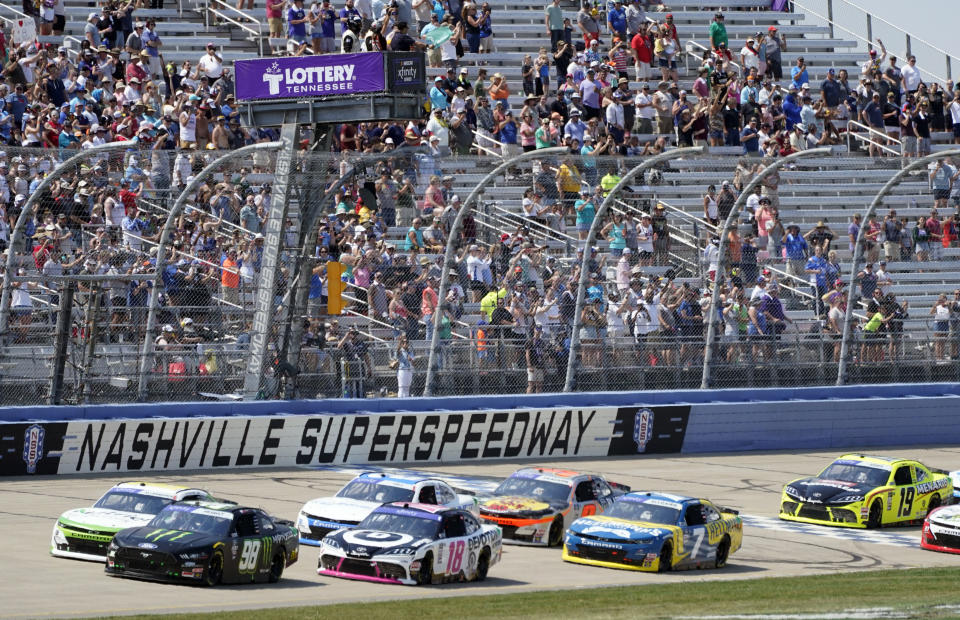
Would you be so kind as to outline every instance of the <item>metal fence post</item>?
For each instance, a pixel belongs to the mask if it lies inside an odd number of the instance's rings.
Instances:
[[[905,47],[907,59],[912,54],[911,47],[911,38],[909,34],[905,34]]]
[[[777,171],[785,165],[802,158],[817,155],[826,155],[832,152],[832,147],[821,147],[798,152],[778,159],[755,175],[744,187],[725,221],[720,237],[720,251],[710,307],[706,317],[707,327],[701,383],[701,389],[706,389],[710,387],[710,372],[716,335],[717,309],[719,302],[719,280],[725,272],[729,247],[728,241],[729,233],[734,223],[739,220],[740,212],[745,205],[750,192],[768,176],[772,173]]]
[[[589,264],[590,252],[586,249],[593,245],[600,230],[602,219],[620,191],[630,183],[635,177],[658,164],[675,159],[702,153],[706,150],[703,146],[676,149],[649,158],[627,172],[605,197],[594,217],[587,238],[584,242],[584,248],[583,257],[581,261],[574,317],[573,329],[570,338],[570,344],[564,388],[565,393],[573,390],[574,378],[581,345],[580,332],[582,325],[580,317],[582,313],[588,276],[587,268]]]
[[[4,276],[0,298],[0,341],[6,338],[8,331],[10,307],[12,295],[12,278],[15,273],[16,252],[12,249],[18,247],[24,236],[24,229],[28,220],[32,217],[35,209],[41,198],[49,187],[65,173],[84,160],[98,155],[104,152],[137,148],[138,142],[114,142],[82,150],[68,158],[49,173],[29,196],[10,234],[9,250],[7,254]]]
[[[942,158],[960,156],[960,148],[941,151],[913,161],[895,174],[881,189],[875,196],[863,215],[861,220],[862,224],[858,233],[850,267],[850,291],[845,312],[840,357],[836,382],[838,386],[844,385],[847,379],[850,337],[853,312],[853,296],[854,278],[858,272],[859,264],[862,258],[862,246],[865,235],[866,223],[887,194],[904,178],[915,170],[924,168],[930,163]]]
[[[834,32],[833,5],[833,0],[827,0],[827,12],[829,31],[831,39],[835,38]]]
[[[225,163],[258,151],[279,149],[281,142],[269,142],[245,146],[219,158],[209,164],[188,183],[171,208],[166,220],[159,239],[153,285],[150,294],[140,366],[137,398],[140,403],[146,400],[154,350],[153,333],[155,328],[162,274],[166,266],[167,256],[167,247],[177,219],[185,208],[188,197],[196,191],[205,181],[212,174]]]
[[[528,160],[569,153],[569,149],[565,147],[551,147],[522,153],[510,159],[504,160],[482,179],[473,189],[461,206],[451,227],[446,247],[438,294],[441,305],[445,299],[449,289],[449,272],[454,266],[454,257],[462,226],[465,215],[482,194],[487,185],[492,181],[502,172],[512,166]],[[436,371],[437,357],[437,349],[440,343],[440,328],[441,322],[437,316],[432,322],[427,374],[425,379],[424,396],[432,396]]]
[[[868,51],[873,49],[873,45],[872,43],[873,39],[872,32],[872,17],[870,13],[865,13],[866,21],[866,29],[867,35],[866,35]]]

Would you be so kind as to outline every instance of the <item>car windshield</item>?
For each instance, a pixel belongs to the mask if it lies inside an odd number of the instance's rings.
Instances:
[[[566,484],[521,477],[509,477],[495,489],[494,495],[501,496],[513,495],[540,499],[544,501],[567,501],[570,493],[570,487]]]
[[[337,493],[337,497],[347,498],[357,500],[375,502],[382,504],[396,502],[409,502],[413,500],[413,490],[382,483],[374,480],[358,479],[350,482]]]
[[[93,507],[149,515],[155,515],[172,502],[171,499],[139,493],[118,491],[109,491]]]
[[[232,513],[195,507],[196,506],[172,505],[164,509],[149,523],[148,527],[206,534],[222,537],[229,533],[233,518]]]
[[[621,498],[603,513],[606,516],[634,521],[640,521],[652,523],[674,525],[678,524],[680,513],[680,509],[656,504],[646,501],[639,501],[627,498]]]
[[[423,538],[434,539],[438,530],[439,522],[431,515],[421,518],[416,516],[404,515],[382,512],[374,512],[361,522],[356,529],[363,529],[401,533],[409,535],[416,539]]]
[[[847,482],[873,487],[885,485],[890,475],[889,470],[867,466],[848,461],[835,461],[820,474],[819,478]]]

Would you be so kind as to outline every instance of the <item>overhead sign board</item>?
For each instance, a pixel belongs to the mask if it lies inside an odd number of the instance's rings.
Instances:
[[[378,92],[386,90],[384,63],[384,54],[376,52],[353,54],[327,54],[315,56],[265,58],[249,60],[239,60],[235,62],[236,82],[236,94],[239,101],[300,98]]]

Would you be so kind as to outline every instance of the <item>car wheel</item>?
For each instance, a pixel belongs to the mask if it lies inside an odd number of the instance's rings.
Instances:
[[[880,501],[875,501],[871,506],[868,517],[867,528],[874,529],[882,527],[882,506]]]
[[[940,506],[941,502],[940,498],[937,494],[931,497],[928,506],[927,515],[929,516],[930,513]]]
[[[283,573],[285,565],[285,558],[282,549],[273,559],[270,570],[269,577],[269,583],[275,583],[279,581]]]
[[[548,546],[552,547],[561,545],[563,540],[563,522],[562,517],[557,517],[551,525],[548,536]]]
[[[222,554],[219,550],[214,552],[209,561],[204,578],[204,584],[210,587],[213,587],[221,582],[223,574],[223,558]]]
[[[668,541],[663,544],[659,557],[659,564],[658,568],[659,572],[668,572],[672,570],[673,554],[672,547],[672,543]]]
[[[715,568],[721,568],[726,565],[729,555],[731,543],[729,537],[725,536],[718,546],[716,551],[715,564]]]
[[[488,573],[490,561],[490,549],[484,548],[479,557],[477,563],[475,581],[484,581],[486,578]]]
[[[428,552],[421,562],[421,566],[417,576],[417,583],[420,585],[430,585],[433,581],[433,560],[432,553]]]

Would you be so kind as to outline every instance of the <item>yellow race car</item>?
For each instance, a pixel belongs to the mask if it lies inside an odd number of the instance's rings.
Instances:
[[[947,472],[929,468],[914,460],[852,454],[839,457],[817,476],[795,480],[784,486],[779,517],[784,520],[857,528],[877,528],[887,524],[923,520],[932,509],[950,502],[953,494],[953,485]]]

